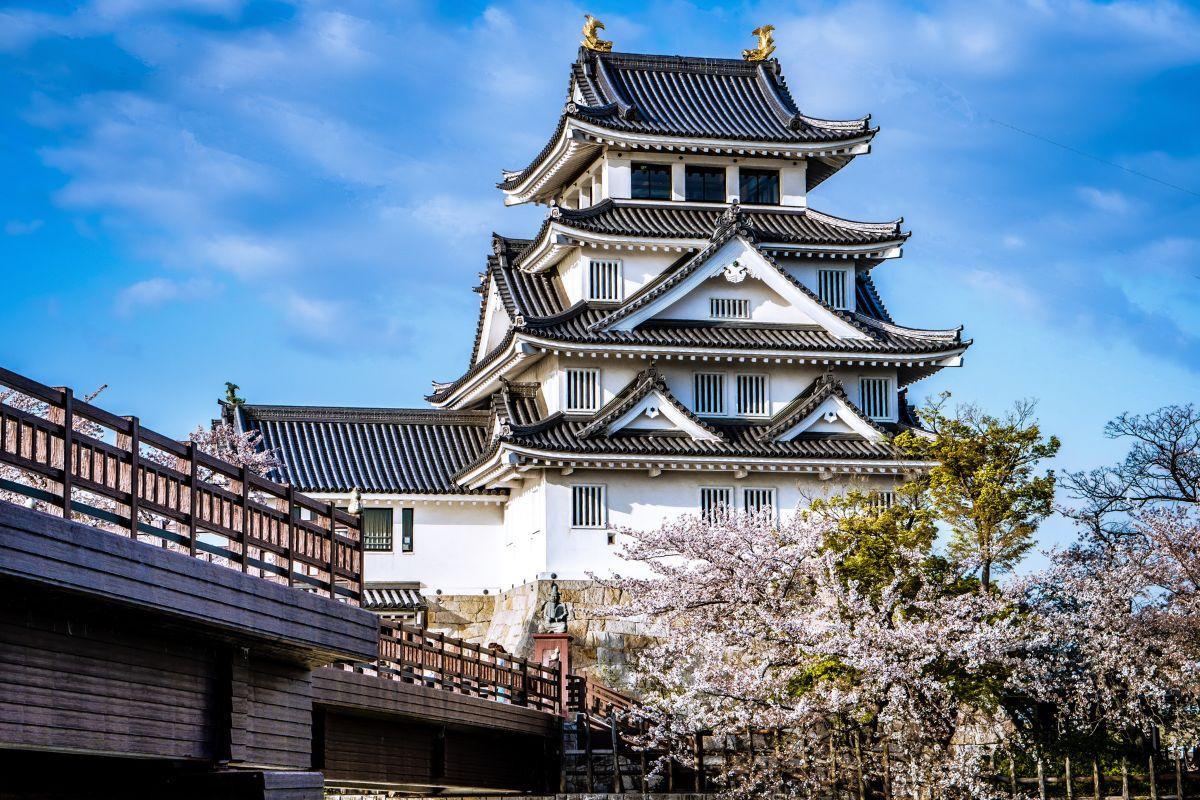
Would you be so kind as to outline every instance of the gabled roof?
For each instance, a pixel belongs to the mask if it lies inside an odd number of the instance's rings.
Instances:
[[[581,48],[578,60],[572,65],[568,101],[549,142],[523,170],[506,171],[498,188],[522,196],[515,201],[525,202],[544,192],[545,165],[551,165],[550,172],[577,173],[606,144],[651,149],[688,143],[702,151],[790,157],[811,156],[806,182],[809,190],[864,151],[877,130],[869,125],[869,117],[840,121],[819,119],[801,113],[787,88],[778,61],[750,62],[739,60],[597,52]]]
[[[677,419],[686,424],[703,439],[712,438],[721,439],[721,434],[706,424],[675,398],[666,385],[664,379],[654,362],[643,370],[607,404],[597,412],[590,422],[578,433],[582,437],[587,438],[607,433],[612,425],[637,407],[640,402],[650,396],[656,396],[669,405]]]
[[[760,439],[766,441],[777,439],[817,411],[827,400],[834,399],[856,416],[859,423],[869,431],[873,430],[881,437],[888,436],[888,431],[867,417],[847,396],[841,382],[837,380],[831,372],[827,371],[817,378],[763,427],[758,432]]]
[[[592,326],[594,331],[609,330],[621,323],[628,327],[627,319],[666,300],[700,276],[710,261],[735,239],[743,241],[747,252],[757,255],[765,267],[766,273],[760,271],[757,277],[767,282],[774,282],[772,288],[803,302],[805,297],[825,320],[824,327],[843,332],[834,336],[839,340],[865,338],[869,335],[853,319],[853,315],[834,309],[823,302],[817,295],[788,273],[769,255],[758,246],[755,233],[748,223],[746,213],[735,202],[721,213],[708,245],[674,270],[666,270],[635,293],[609,315]]]
[[[551,243],[552,231],[568,230],[605,237],[619,237],[637,239],[706,241],[719,224],[723,209],[712,205],[693,205],[674,203],[655,205],[614,200],[610,198],[582,210],[553,207],[529,246],[517,258],[514,263],[527,269],[543,268],[559,258],[548,259],[543,255]],[[743,209],[746,226],[762,244],[800,247],[819,252],[823,247],[835,251],[889,251],[902,245],[910,234],[901,230],[901,222],[870,223],[847,220],[807,208],[778,207],[770,210]],[[531,258],[543,264],[530,267],[528,263]]]
[[[237,408],[237,425],[242,430],[261,432],[261,448],[274,453],[282,463],[277,478],[305,492],[349,492],[356,488],[368,493],[455,494],[468,493],[452,481],[452,476],[479,457],[487,447],[492,417],[491,412],[403,409],[246,405]]]
[[[869,118],[841,121],[816,119],[802,114],[789,92],[778,61],[749,62],[741,59],[718,59],[592,51],[581,48],[579,59],[572,65],[572,84],[582,98],[572,113],[611,130],[667,135],[769,142],[836,141],[869,132]]]

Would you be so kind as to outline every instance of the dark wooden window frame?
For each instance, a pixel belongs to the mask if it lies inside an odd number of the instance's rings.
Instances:
[[[744,204],[767,205],[780,205],[780,171],[776,169],[742,168],[739,173],[739,201]]]
[[[727,196],[726,191],[727,171],[726,167],[707,165],[687,165],[685,169],[685,200],[693,202],[724,202]],[[718,179],[714,184],[712,178]]]
[[[668,164],[649,162],[632,162],[631,167],[631,199],[668,200],[672,199],[672,166]],[[639,176],[645,176],[644,180],[639,182]],[[665,172],[665,184],[661,179]],[[654,181],[656,174],[659,178],[658,182]]]
[[[412,507],[401,508],[401,552],[408,553],[414,552],[414,521],[415,511]]]
[[[363,508],[363,533],[365,549],[368,552],[391,552],[394,545],[393,533],[394,529],[394,515],[391,507]],[[387,517],[386,533],[382,530],[374,530],[372,517],[378,517],[385,513]]]

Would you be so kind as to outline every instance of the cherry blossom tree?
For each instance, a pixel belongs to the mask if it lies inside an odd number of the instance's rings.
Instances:
[[[864,550],[847,531],[848,506],[841,504],[837,513],[798,513],[778,525],[772,513],[722,516],[712,520],[686,516],[649,531],[629,531],[624,555],[650,577],[613,579],[628,603],[608,611],[636,618],[654,634],[654,643],[634,655],[631,669],[636,688],[656,720],[647,742],[689,760],[684,737],[701,728],[731,743],[724,770],[727,794],[732,797],[828,797],[830,779],[857,785],[861,792],[887,790],[894,797],[988,797],[996,793],[984,770],[987,747],[963,746],[963,737],[989,725],[1008,674],[1020,670],[1025,649],[1021,618],[998,592],[980,593],[961,566],[932,555],[928,536],[905,534],[899,524],[910,511],[863,511],[892,518],[879,526],[874,548],[886,549],[886,567],[863,571]]]

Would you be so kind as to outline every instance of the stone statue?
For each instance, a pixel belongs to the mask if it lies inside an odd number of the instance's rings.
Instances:
[[[562,601],[560,592],[557,582],[551,582],[550,597],[543,606],[543,622],[547,633],[565,633],[569,612],[566,604]]]

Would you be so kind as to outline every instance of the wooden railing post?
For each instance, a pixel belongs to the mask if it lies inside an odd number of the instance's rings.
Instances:
[[[197,446],[194,442],[189,442],[187,446],[189,500],[187,522],[188,527],[189,553],[193,558],[197,555],[199,512],[199,494],[198,479]]]
[[[137,539],[139,530],[138,525],[140,513],[140,492],[141,488],[139,471],[140,467],[140,426],[139,419],[135,416],[126,417],[129,423],[130,481],[129,487],[130,495],[129,509],[130,519],[129,526],[131,538]]]
[[[61,387],[63,402],[62,406],[63,428],[63,459],[62,494],[61,506],[63,519],[68,520],[72,519],[73,470],[74,404],[73,391],[68,387]]]
[[[332,500],[328,502],[329,524],[329,553],[328,564],[329,596],[331,599],[336,598],[335,586],[336,582],[336,506]]]
[[[249,564],[249,518],[248,505],[249,499],[248,468],[243,465],[239,471],[239,475],[241,487],[240,497],[241,531],[242,544],[241,555],[241,570],[247,573]]]
[[[613,793],[620,794],[624,793],[622,773],[620,765],[620,734],[619,734],[617,717],[615,713],[610,712],[608,719],[611,734],[612,754]]]
[[[693,735],[693,753],[695,773],[695,783],[694,788],[696,793],[703,793],[705,788],[704,773],[703,731],[696,731]]]
[[[295,508],[295,490],[293,485],[288,484],[286,491],[286,509],[287,529],[288,583],[290,587],[295,585],[295,549],[296,545]]]

